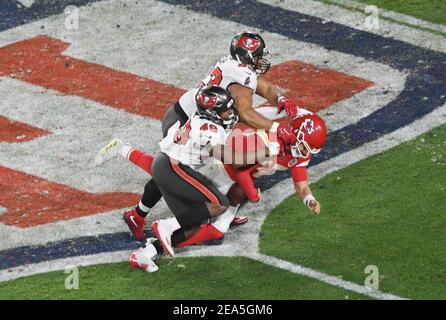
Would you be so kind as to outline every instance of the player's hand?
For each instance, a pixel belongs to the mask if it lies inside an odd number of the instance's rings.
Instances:
[[[285,110],[286,114],[288,118],[291,118],[296,116],[298,111],[298,107],[294,102],[289,99],[285,97],[280,97],[278,101],[278,113],[279,113],[284,110]]]
[[[278,137],[279,138],[283,141],[285,145],[293,145],[295,144],[297,140],[296,136],[289,125],[280,124],[277,129],[277,133]]]
[[[283,148],[280,143],[281,142],[270,142],[268,145],[268,156],[272,157],[277,155],[282,152]]]
[[[312,200],[310,201],[308,206],[311,211],[316,215],[319,215],[320,213],[320,203],[316,200]]]

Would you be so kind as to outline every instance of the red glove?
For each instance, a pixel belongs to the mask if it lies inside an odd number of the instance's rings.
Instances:
[[[280,97],[278,101],[278,113],[279,113],[283,110],[285,110],[287,117],[290,118],[294,117],[297,115],[298,109],[299,108],[294,102],[289,99],[285,97]]]
[[[278,138],[282,140],[285,144],[286,145],[293,145],[295,144],[297,140],[296,136],[289,125],[280,124],[277,129],[277,132]]]

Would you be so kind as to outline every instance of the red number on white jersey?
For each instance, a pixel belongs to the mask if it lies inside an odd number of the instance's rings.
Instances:
[[[210,75],[210,80],[207,84],[208,86],[212,85],[217,86],[219,86],[222,80],[222,72],[220,68],[218,67],[214,69]]]
[[[218,128],[213,124],[204,123],[200,128],[201,131],[205,131],[209,130],[216,133],[218,132]]]
[[[189,140],[189,136],[191,129],[191,121],[190,119],[180,128],[179,128],[175,135],[174,141],[175,143],[184,145]]]

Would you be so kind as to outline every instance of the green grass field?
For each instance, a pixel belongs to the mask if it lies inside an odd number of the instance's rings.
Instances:
[[[427,21],[434,23],[441,24],[446,24],[446,1],[442,0],[356,0],[356,1],[372,5],[376,5],[379,9],[380,8],[401,13],[408,15]]]
[[[415,140],[329,175],[314,185],[313,189],[323,205],[323,214],[318,217],[309,216],[299,205],[300,201],[294,196],[288,199],[270,213],[262,229],[261,251],[266,254],[275,256],[334,275],[342,275],[343,279],[362,284],[365,276],[364,270],[367,265],[374,265],[378,267],[381,279],[380,290],[405,297],[423,299],[446,298],[445,250],[446,244],[446,124]]]
[[[203,258],[180,258],[170,259],[164,258],[159,260],[160,270],[152,275],[139,270],[133,270],[125,263],[92,266],[79,269],[79,289],[67,290],[64,285],[67,275],[63,271],[34,276],[0,284],[0,299],[153,299],[234,299],[238,300],[249,299],[366,299],[366,297],[300,276],[288,273],[246,258],[236,257],[227,258],[217,257],[207,257]]]
[[[445,254],[446,206],[446,124],[414,140],[329,175],[312,186],[323,206],[322,214],[318,217],[310,215],[293,194],[269,215],[262,228],[260,246],[261,252],[333,275],[362,285],[366,276],[364,270],[367,265],[377,265],[380,275],[380,290],[407,298],[426,299],[446,298]],[[264,265],[246,258],[192,258],[160,259],[160,270],[153,274],[146,274],[137,270],[132,270],[124,263],[79,268],[80,290],[66,290],[63,285],[67,274],[59,272],[33,276],[0,284],[0,299],[231,299],[366,299],[366,297],[310,279]]]

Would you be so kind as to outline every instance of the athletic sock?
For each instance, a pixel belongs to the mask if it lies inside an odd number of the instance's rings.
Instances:
[[[150,210],[150,208],[146,206],[140,201],[138,205],[135,208],[137,212],[140,217],[146,217],[148,214]]]
[[[130,154],[137,149],[133,149],[128,143],[126,143],[122,145],[120,152],[122,157],[129,159]]]
[[[163,247],[158,239],[156,240],[152,243],[154,246],[158,254],[158,255],[162,255],[164,252],[164,251]]]
[[[152,175],[152,171],[151,169],[154,158],[152,155],[143,152],[137,149],[133,148],[132,150],[127,151],[128,152],[126,158],[148,173],[148,174]],[[124,153],[125,151],[123,151],[123,155]]]

